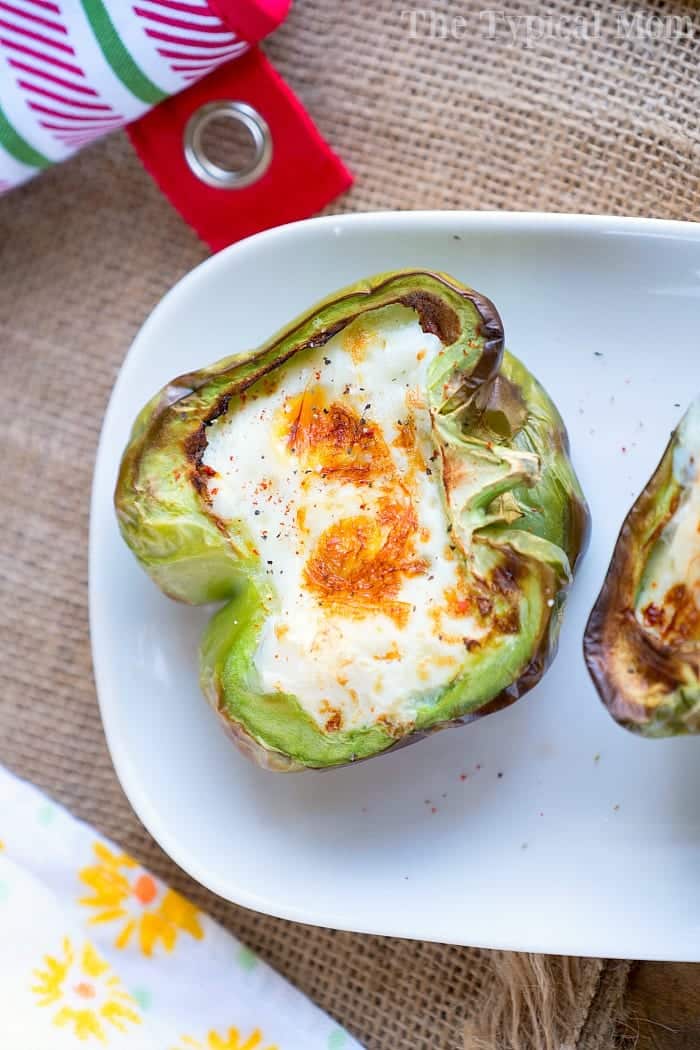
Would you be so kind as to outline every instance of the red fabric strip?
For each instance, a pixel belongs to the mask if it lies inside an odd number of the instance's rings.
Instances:
[[[145,167],[183,217],[215,251],[242,238],[267,228],[308,217],[349,187],[352,180],[348,171],[322,138],[299,101],[258,49],[253,49],[236,61],[220,68],[185,91],[165,101],[128,128],[132,142]],[[236,100],[246,102],[259,112],[269,125],[273,142],[273,157],[267,172],[253,185],[236,190],[214,188],[205,184],[190,171],[183,153],[183,133],[190,116],[203,105],[214,100]]]
[[[291,5],[291,0],[207,0],[210,10],[245,40],[251,43],[257,43],[279,26],[286,16]]]

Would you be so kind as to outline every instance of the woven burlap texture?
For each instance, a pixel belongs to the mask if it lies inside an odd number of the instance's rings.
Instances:
[[[86,606],[86,559],[90,479],[102,415],[119,366],[139,325],[164,292],[207,253],[142,173],[124,138],[116,136],[0,201],[0,351],[2,470],[0,654],[4,676],[0,718],[0,759],[125,846],[241,937],[348,1027],[372,1050],[459,1050],[464,1019],[478,1017],[481,999],[499,966],[499,956],[472,950],[308,929],[229,906],[195,885],[164,856],[133,815],[116,781],[104,742],[92,681]],[[700,219],[698,44],[690,32],[676,33],[669,17],[693,16],[700,41],[700,14],[695,4],[641,3],[622,22],[611,8],[552,0],[485,10],[484,3],[421,5],[412,21],[408,0],[298,0],[287,23],[267,45],[272,58],[357,176],[355,188],[328,210],[342,211],[387,208],[502,208],[621,213]],[[558,1043],[583,1050],[608,1048],[624,984],[625,966],[590,960],[579,967],[575,1005]],[[575,13],[581,29],[566,32]]]

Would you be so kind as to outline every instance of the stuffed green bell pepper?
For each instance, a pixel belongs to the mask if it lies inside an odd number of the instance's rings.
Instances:
[[[606,580],[589,621],[584,644],[586,661],[596,686],[613,717],[624,726],[650,738],[700,732],[700,400],[698,396],[674,433],[658,468],[623,525]]]
[[[372,277],[327,298],[257,349],[175,380],[142,409],[124,456],[115,496],[121,533],[143,566],[166,595],[189,603],[225,602],[206,628],[201,647],[202,689],[237,743],[262,766],[281,771],[330,767],[366,758],[508,705],[537,683],[553,657],[564,600],[588,533],[588,511],[569,459],[566,431],[554,405],[523,364],[504,351],[502,322],[491,301],[442,273],[403,271]]]

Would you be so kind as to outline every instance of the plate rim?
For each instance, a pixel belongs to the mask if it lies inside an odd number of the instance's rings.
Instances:
[[[95,457],[89,509],[88,578],[89,629],[93,672],[104,735],[117,778],[134,812],[148,832],[170,858],[198,883],[229,902],[281,919],[362,934],[433,940],[429,932],[415,925],[410,929],[388,917],[380,929],[352,919],[327,907],[323,913],[301,906],[279,906],[244,889],[235,895],[216,876],[212,877],[186,847],[181,850],[178,838],[161,825],[158,809],[154,806],[126,749],[116,740],[116,704],[110,699],[115,688],[107,669],[107,640],[98,621],[97,602],[101,539],[96,523],[105,493],[112,490],[114,466],[108,449],[122,391],[142,343],[150,338],[150,330],[179,295],[205,280],[244,248],[294,236],[301,229],[330,227],[340,233],[345,226],[360,227],[381,223],[396,226],[430,226],[438,232],[449,232],[449,223],[456,222],[470,234],[512,230],[522,233],[563,232],[648,236],[700,240],[700,222],[632,216],[548,212],[457,210],[435,210],[407,211],[388,210],[319,216],[268,229],[238,242],[205,259],[181,277],[163,295],[143,321],[132,340],[120,366],[104,412]],[[514,945],[508,936],[469,939],[469,946],[481,948],[552,953],[552,943],[533,937],[525,944]],[[638,952],[637,959],[697,962],[700,954],[689,952],[670,953]],[[465,945],[463,935],[441,939],[442,944]],[[579,957],[597,957],[600,952],[576,950]],[[555,952],[567,952],[565,941]]]

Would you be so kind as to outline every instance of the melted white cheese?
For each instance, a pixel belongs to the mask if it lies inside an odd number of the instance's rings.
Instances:
[[[446,603],[446,591],[459,589],[458,561],[450,541],[430,429],[429,414],[422,398],[429,361],[442,349],[437,337],[423,332],[413,311],[394,306],[364,317],[317,350],[281,369],[274,391],[264,381],[209,428],[203,461],[214,473],[207,482],[215,513],[225,519],[242,519],[252,536],[276,594],[254,661],[263,691],[292,693],[322,727],[347,729],[372,723],[382,716],[399,721],[410,719],[419,700],[435,693],[455,676],[465,658],[465,636],[476,639],[485,631],[467,612]],[[353,609],[325,601],[310,590],[305,572],[322,535],[347,517],[376,522],[387,499],[412,507],[418,520],[413,557],[424,562],[422,572],[402,576],[400,588],[391,600],[405,604],[405,623],[390,614],[390,602],[371,608]],[[320,389],[329,403],[341,404],[381,430],[394,467],[370,485],[325,476],[317,464],[311,471],[290,448],[289,426],[302,392]],[[419,456],[393,444],[411,414],[414,420]]]

